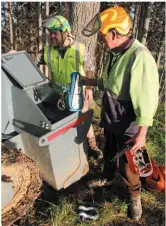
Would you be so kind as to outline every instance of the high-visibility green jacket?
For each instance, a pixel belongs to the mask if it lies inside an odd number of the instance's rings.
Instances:
[[[108,60],[104,69],[103,77],[97,80],[99,89],[107,91],[107,100],[104,105],[108,106],[103,106],[104,110],[105,118],[110,124],[115,123],[115,128],[117,128],[117,123],[121,124],[120,128],[122,129],[122,124],[126,124],[126,128],[131,125],[131,123],[135,121],[137,126],[152,126],[153,121],[153,117],[156,111],[158,103],[159,77],[156,64],[154,59],[148,49],[142,44],[138,41],[136,39],[126,51],[117,54],[113,53],[110,53]],[[109,109],[107,108],[110,103]]]
[[[84,44],[78,42],[74,42],[74,44],[69,47],[66,52],[64,56],[64,58],[62,58],[57,49],[49,45],[46,45],[44,49],[44,60],[51,72],[52,76],[52,80],[53,86],[56,90],[57,92],[62,93],[62,86],[68,88],[69,83],[71,82],[70,75],[73,72],[78,72],[83,76],[84,76],[83,63],[83,57],[85,46]]]

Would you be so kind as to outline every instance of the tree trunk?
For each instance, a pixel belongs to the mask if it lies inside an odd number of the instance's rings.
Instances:
[[[15,16],[14,31],[14,39],[13,37],[14,45],[14,50],[17,50],[17,41],[18,39],[17,34],[17,30],[19,27],[19,23],[21,22],[17,19],[18,15],[18,5],[17,4],[19,3],[15,3],[15,15],[17,16]]]
[[[157,60],[157,67],[158,69],[160,65],[160,61],[162,54],[162,52],[164,48],[164,39],[161,43],[161,44],[158,55]]]
[[[37,5],[37,10],[38,24],[38,49],[37,47],[38,54],[42,49],[42,29],[41,28],[42,24],[41,13],[41,2],[38,2]],[[41,64],[40,69],[43,74],[43,65],[42,66]]]
[[[160,103],[165,101],[165,86],[166,82],[165,75],[165,65],[163,65],[163,70],[161,74],[160,75],[160,84],[159,88],[160,86],[159,93],[159,101]]]
[[[12,2],[10,2],[12,1],[8,2],[9,16],[9,21],[10,35],[10,44],[11,46],[10,47],[12,51],[14,49],[13,42],[13,28],[12,13]]]
[[[46,64],[45,66],[45,76],[49,78],[51,81],[51,73],[48,73],[48,68]],[[46,18],[49,14],[49,2],[46,1]],[[46,39],[46,44],[48,44],[48,32],[46,29],[46,33],[45,36],[46,34],[45,41]]]
[[[2,53],[5,53],[5,48],[6,50],[4,43],[5,38],[5,34],[6,20],[6,15],[5,11],[6,13],[5,4],[4,2],[0,3],[2,4],[1,9],[1,13],[2,17],[1,18],[3,17],[5,19],[1,20],[1,21],[2,36],[0,37],[2,38],[1,42],[2,48],[1,46],[2,50]],[[3,15],[2,13],[3,11]]]
[[[139,21],[138,37],[138,39],[141,43],[142,39],[143,29],[144,25],[145,11],[145,3],[141,3],[141,9]]]
[[[145,3],[145,17],[143,31],[142,38],[141,42],[143,42],[141,43],[145,45],[146,43],[147,36],[149,28],[149,25],[151,13],[152,7],[152,3]]]
[[[138,26],[140,13],[141,7],[140,3],[136,3],[135,6],[135,15],[133,25],[133,34],[137,39],[138,31]]]
[[[87,37],[82,34],[82,30],[99,11],[100,9],[100,2],[72,2],[74,3],[69,3],[70,9],[70,13],[71,19],[70,23],[72,26],[72,33],[77,41],[78,41],[85,44],[88,52],[88,59],[92,60],[92,63],[95,68],[95,52],[97,40],[97,35],[92,35],[91,37]]]
[[[33,60],[35,59],[33,48],[33,19],[32,10],[31,6],[32,8],[32,3],[30,2],[28,2],[27,7],[28,11],[27,13],[27,17],[29,25],[29,29],[27,30],[29,30],[28,34],[29,38],[29,51],[28,51],[30,54]]]

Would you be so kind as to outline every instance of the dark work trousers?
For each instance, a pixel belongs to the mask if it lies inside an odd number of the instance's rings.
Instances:
[[[113,133],[111,130],[105,129],[104,132],[106,142],[104,150],[104,157],[105,163],[104,168],[104,172],[103,172],[105,176],[108,180],[112,180],[115,175],[117,168],[117,161],[112,163],[110,161],[116,154],[122,150],[122,148],[125,144],[125,143],[130,137],[117,134]],[[124,155],[119,158],[119,160],[118,165],[120,173],[124,182],[128,188],[129,192],[132,196],[136,196],[140,194],[141,188],[140,178],[139,175],[135,174],[132,173],[127,162],[126,156]]]

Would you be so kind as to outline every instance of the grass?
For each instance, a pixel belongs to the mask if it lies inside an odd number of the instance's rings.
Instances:
[[[165,218],[165,198],[163,192],[152,192],[143,189],[142,196],[143,216],[137,223],[127,217],[128,201],[127,189],[122,182],[120,177],[118,175],[115,182],[111,188],[99,188],[95,190],[91,190],[85,186],[85,182],[84,178],[78,182],[66,189],[58,192],[51,188],[48,184],[44,183],[43,192],[41,195],[40,199],[36,200],[35,204],[21,220],[16,223],[16,225],[33,226],[75,226],[148,226],[158,226],[156,225],[164,226]],[[164,106],[163,104],[159,106],[156,114],[153,127],[149,129],[147,144],[151,158],[156,159],[159,164],[164,164],[165,159],[164,116]],[[100,218],[96,221],[81,221],[78,216],[77,207],[80,205],[91,205],[97,207],[100,213]],[[92,107],[94,110],[94,129],[98,137],[101,137],[101,131],[97,125],[96,125],[100,118],[100,107],[94,103],[92,103]],[[95,163],[93,161],[89,164],[93,172]]]
[[[63,224],[67,226],[68,225],[73,225],[74,221],[75,221],[76,213],[74,211],[74,207],[73,209],[74,203],[69,202],[67,199],[62,197],[59,205],[57,205],[50,203],[50,219],[49,219],[45,222],[49,225],[56,226],[61,226],[61,222],[63,222]]]
[[[165,162],[165,117],[164,104],[160,104],[158,107],[156,114],[154,118],[153,126],[149,128],[148,134],[147,145],[148,148],[152,158],[156,159],[159,164],[164,164]]]

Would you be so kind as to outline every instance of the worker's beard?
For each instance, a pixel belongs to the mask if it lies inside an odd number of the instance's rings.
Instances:
[[[61,42],[57,40],[54,38],[49,38],[48,41],[49,45],[57,47],[63,47],[61,48],[66,47],[67,47],[71,45],[73,43],[74,39],[74,37],[70,34],[72,33],[68,33],[68,36],[67,37],[63,39],[63,35],[61,41]]]
[[[62,45],[62,41],[61,43],[57,42],[58,41],[54,38],[49,38],[48,41],[49,45],[57,47]]]

